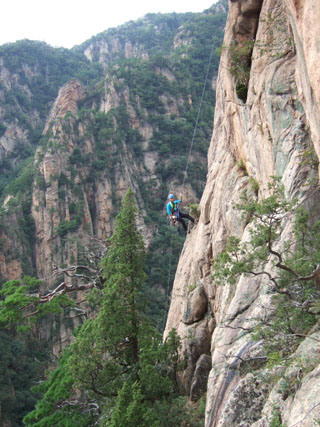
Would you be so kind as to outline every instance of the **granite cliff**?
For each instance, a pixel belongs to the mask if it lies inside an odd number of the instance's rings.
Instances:
[[[213,279],[215,257],[224,250],[228,236],[236,236],[244,241],[248,239],[248,225],[234,207],[239,202],[242,191],[246,190],[254,198],[261,200],[269,195],[268,184],[272,176],[279,176],[289,198],[296,197],[316,218],[319,210],[318,169],[319,145],[319,41],[320,6],[318,1],[280,0],[230,0],[228,17],[217,84],[214,130],[209,150],[207,183],[200,203],[201,214],[198,223],[186,240],[177,269],[165,334],[174,326],[183,339],[182,355],[186,361],[186,368],[180,379],[194,400],[207,386],[206,426],[309,426],[316,426],[320,417],[319,394],[319,334],[317,323],[292,356],[296,362],[286,368],[278,366],[278,371],[272,382],[265,380],[272,375],[265,366],[242,372],[244,361],[264,356],[263,343],[254,341],[251,336],[252,319],[263,318],[266,307],[272,308],[272,288],[262,276],[252,277],[242,276],[235,285],[217,285]],[[281,380],[285,378],[299,378],[289,394],[283,392]],[[285,224],[278,242],[280,248],[288,238],[293,229],[289,221]],[[243,68],[237,68],[236,48],[247,48],[242,51]],[[307,153],[314,152],[312,162],[305,161]],[[312,355],[307,368],[301,362]]]

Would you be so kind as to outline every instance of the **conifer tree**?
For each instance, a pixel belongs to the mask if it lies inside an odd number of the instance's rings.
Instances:
[[[129,190],[123,200],[122,208],[116,220],[115,230],[110,242],[110,248],[102,263],[106,280],[101,303],[101,308],[97,317],[89,321],[82,327],[72,348],[72,355],[70,359],[70,366],[78,387],[91,390],[96,394],[110,397],[114,396],[123,383],[123,376],[131,376],[137,381],[137,371],[139,363],[139,334],[141,326],[141,316],[137,301],[137,297],[145,279],[144,268],[144,246],[141,234],[137,231],[136,220],[136,209],[133,191]]]
[[[122,425],[128,417],[131,418],[131,425],[144,426],[142,413],[146,417],[155,402],[176,396],[178,392],[175,380],[178,356],[177,350],[178,342],[177,336],[173,333],[164,345],[158,332],[143,315],[140,292],[145,281],[144,264],[145,251],[143,241],[136,224],[136,206],[133,192],[129,190],[123,200],[122,208],[116,220],[115,230],[110,242],[110,248],[102,263],[106,280],[100,310],[96,318],[88,321],[81,329],[74,344],[72,345],[69,366],[75,380],[75,387],[89,392],[90,397],[101,397],[107,407],[106,414],[114,412],[111,416],[113,425]],[[137,423],[132,419],[132,408],[135,408]],[[125,405],[126,411],[118,410]],[[136,392],[128,393],[128,389]]]
[[[46,425],[71,425],[74,421],[75,410],[79,412],[83,411],[88,426],[99,419],[99,426],[161,426],[170,408],[181,421],[185,416],[181,406],[181,399],[177,399],[179,392],[176,380],[176,372],[178,368],[178,355],[179,339],[173,330],[166,342],[162,344],[162,337],[143,314],[140,291],[145,280],[144,265],[144,243],[136,224],[136,206],[133,192],[129,190],[123,200],[122,208],[116,219],[115,229],[107,255],[102,261],[105,283],[101,298],[100,309],[96,318],[87,320],[80,329],[75,340],[63,357],[58,370],[54,372],[42,388],[44,396],[38,403],[35,411],[24,418],[26,426],[42,426],[45,419]],[[172,424],[168,421],[166,425],[177,425],[177,417]],[[85,398],[89,404],[83,404]],[[94,409],[90,412],[90,404]]]
[[[289,363],[291,355],[317,322],[320,306],[320,290],[319,286],[320,268],[320,221],[314,214],[314,218],[303,203],[295,199],[289,201],[286,196],[284,187],[278,177],[273,177],[269,184],[270,196],[258,201],[250,199],[245,192],[242,196],[242,203],[235,207],[244,213],[244,218],[250,221],[249,232],[250,239],[243,241],[233,235],[227,240],[226,250],[218,255],[215,260],[215,272],[213,277],[216,283],[223,283],[235,284],[241,275],[256,277],[260,276],[264,277],[264,286],[268,285],[268,293],[273,295],[267,317],[258,318],[252,318],[252,337],[258,341],[262,340],[265,352],[271,366],[273,362],[279,363]],[[278,243],[282,234],[289,222],[293,225],[290,234],[286,236],[285,242]]]

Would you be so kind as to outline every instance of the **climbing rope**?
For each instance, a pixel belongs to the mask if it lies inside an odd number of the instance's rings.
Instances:
[[[207,82],[213,54],[214,47],[214,43],[213,42],[212,46],[208,65],[205,79],[203,87],[198,111],[192,139],[190,146],[189,152],[186,165],[186,168],[184,172],[184,177],[182,187],[182,193],[184,188],[185,182],[185,178],[186,180],[189,165],[193,147],[197,129],[203,101],[204,96]]]
[[[188,155],[187,160],[186,167],[184,173],[182,188],[182,193],[183,193],[185,182],[187,175],[191,156],[195,138],[197,129],[203,101],[204,96],[207,82],[213,54],[214,46],[213,42],[212,46],[208,65],[204,83],[201,96],[198,112],[192,138]],[[165,328],[168,312],[169,292],[170,280],[172,261],[173,234],[174,227],[171,227],[171,233],[169,257],[169,264],[167,281],[167,285],[165,297],[165,308],[163,324],[162,329],[162,334]]]

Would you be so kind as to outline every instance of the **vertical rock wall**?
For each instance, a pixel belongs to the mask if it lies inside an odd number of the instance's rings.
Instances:
[[[267,384],[250,374],[240,377],[238,370],[239,359],[251,354],[259,354],[259,348],[246,331],[252,324],[252,319],[262,316],[263,307],[269,307],[272,293],[266,283],[260,278],[251,279],[242,277],[235,287],[217,286],[213,281],[214,259],[224,248],[228,236],[235,235],[245,240],[248,236],[246,225],[233,207],[239,200],[241,192],[245,189],[259,199],[266,197],[271,176],[280,176],[289,196],[296,196],[303,200],[312,199],[312,203],[319,208],[318,190],[307,185],[308,179],[317,177],[317,169],[303,163],[301,159],[306,149],[314,147],[319,157],[319,66],[320,57],[319,40],[319,22],[320,3],[316,0],[306,2],[295,0],[231,0],[218,78],[214,130],[208,155],[208,170],[207,183],[200,203],[201,213],[199,222],[189,235],[180,258],[173,289],[165,334],[175,327],[183,340],[182,355],[187,360],[187,367],[180,379],[194,399],[193,386],[199,379],[198,371],[203,362],[203,356],[211,357],[212,368],[206,365],[208,380],[206,426],[268,426],[272,417],[272,393]],[[255,39],[246,102],[238,98],[235,77],[230,74],[230,45]],[[289,400],[276,399],[281,408],[282,419],[289,426],[296,425],[298,413],[303,422],[308,427],[319,414],[320,409],[313,400],[304,399],[301,395]],[[291,228],[288,223],[280,239],[284,242]],[[316,366],[311,386],[319,391],[320,383],[315,384]]]

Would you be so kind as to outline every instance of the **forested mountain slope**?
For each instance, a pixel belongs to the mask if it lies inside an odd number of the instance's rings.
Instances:
[[[34,330],[39,345],[44,343],[43,362],[52,350],[56,356],[72,339],[72,332],[88,315],[94,314],[94,303],[88,303],[84,289],[93,276],[84,278],[83,270],[72,270],[76,266],[90,263],[96,254],[100,255],[113,230],[113,221],[120,208],[120,201],[130,186],[134,191],[139,210],[138,223],[147,247],[147,279],[144,290],[154,322],[160,327],[164,322],[170,234],[164,211],[168,191],[180,192],[211,50],[213,55],[196,136],[185,185],[184,198],[186,204],[198,201],[204,186],[207,169],[207,150],[212,130],[216,78],[219,58],[215,51],[222,42],[228,2],[222,0],[202,14],[148,15],[139,20],[97,35],[87,42],[70,50],[53,48],[43,43],[25,40],[0,47],[0,265],[1,283],[15,278],[14,287],[21,285],[20,279],[26,274],[41,280],[32,287],[33,291],[45,295],[60,285],[81,290],[73,295],[76,306],[66,308],[63,314],[50,314]],[[32,382],[32,375],[21,385],[12,373],[11,366],[17,363],[11,349],[2,367],[3,382],[6,386],[6,397],[2,402],[2,421],[16,426],[12,413],[18,419],[29,408],[34,398],[24,393]],[[37,346],[23,342],[14,334],[22,350],[17,357],[21,366],[29,360]],[[184,238],[176,234],[173,245],[172,277]],[[10,339],[5,330],[1,342]],[[23,390],[19,397],[16,389]]]

